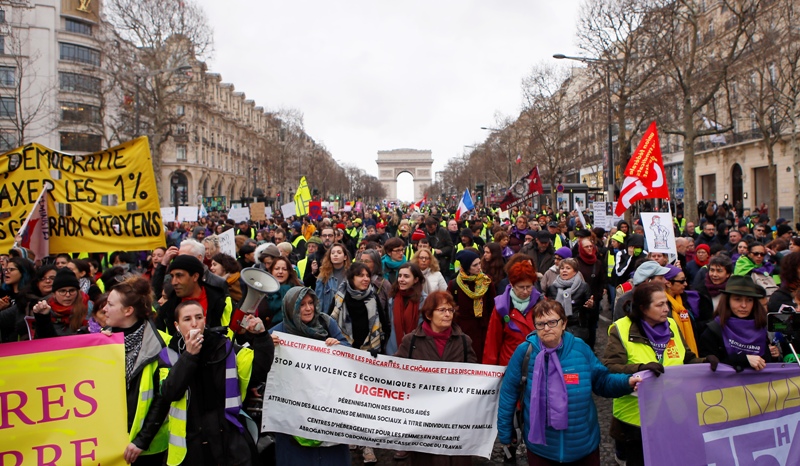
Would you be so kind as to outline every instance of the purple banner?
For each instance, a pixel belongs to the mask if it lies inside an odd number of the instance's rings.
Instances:
[[[800,464],[800,438],[794,438],[800,434],[800,368],[795,364],[768,364],[766,369],[758,372],[749,369],[737,374],[731,367],[721,364],[716,372],[711,372],[708,364],[667,367],[665,374],[657,378],[648,375],[638,389],[645,462],[648,466],[701,465],[734,466],[784,466]]]

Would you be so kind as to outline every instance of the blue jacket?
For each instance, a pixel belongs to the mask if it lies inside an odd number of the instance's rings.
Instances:
[[[320,303],[319,311],[324,314],[330,314],[332,310],[332,306],[334,301],[334,297],[340,284],[334,276],[332,275],[325,283],[318,279],[316,282],[315,291]]]
[[[592,391],[602,397],[618,397],[632,393],[632,388],[628,385],[629,374],[611,374],[608,370],[596,357],[589,346],[580,339],[575,337],[566,331],[563,336],[563,347],[557,352],[564,374],[577,374],[578,384],[566,384],[568,396],[568,428],[560,432],[548,426],[545,434],[547,446],[528,443],[530,398],[534,363],[540,351],[540,343],[538,335],[532,334],[516,349],[507,367],[501,386],[498,415],[498,439],[503,444],[511,444],[513,428],[513,417],[519,394],[519,387],[523,360],[529,345],[533,345],[527,370],[527,379],[522,399],[524,423],[523,434],[527,449],[540,456],[558,462],[571,462],[576,461],[588,455],[598,448],[600,440],[600,431],[596,407],[592,398]]]

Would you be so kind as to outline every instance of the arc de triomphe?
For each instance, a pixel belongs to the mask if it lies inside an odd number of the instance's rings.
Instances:
[[[385,188],[388,199],[392,200],[397,199],[397,176],[404,172],[411,174],[414,180],[414,202],[423,198],[425,189],[432,183],[432,152],[428,150],[402,149],[395,149],[386,151],[378,151],[378,157],[376,161],[379,171],[378,179]]]

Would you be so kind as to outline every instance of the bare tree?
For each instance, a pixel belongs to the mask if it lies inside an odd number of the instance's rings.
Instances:
[[[651,0],[585,0],[581,7],[578,28],[579,47],[591,57],[587,62],[604,89],[607,96],[602,105],[608,113],[607,131],[595,131],[595,134],[603,134],[602,140],[609,140],[616,131],[617,157],[614,164],[625,170],[631,153],[631,142],[645,122],[648,103],[646,88],[652,84],[652,78],[656,69],[656,63],[652,58],[658,53],[645,25],[655,5]],[[619,190],[618,179],[609,180]]]
[[[155,173],[160,174],[162,159],[162,148],[172,135],[174,127],[186,117],[181,108],[191,102],[202,105],[204,84],[200,79],[202,74],[197,72],[202,68],[201,62],[209,57],[213,45],[212,32],[202,9],[191,0],[111,0],[104,2],[105,20],[117,36],[116,40],[106,40],[104,55],[111,58],[104,68],[125,96],[134,98],[132,108],[124,108],[121,118],[134,122],[132,135],[145,134],[149,135]],[[156,175],[157,182],[161,182],[160,176]]]
[[[780,102],[780,89],[777,73],[782,48],[788,44],[783,44],[784,31],[792,29],[791,23],[783,23],[782,16],[784,12],[782,8],[776,7],[762,10],[752,30],[750,40],[751,46],[742,61],[744,65],[736,76],[735,85],[738,89],[733,93],[729,92],[733,105],[741,101],[741,113],[749,114],[764,142],[763,147],[767,154],[770,197],[768,211],[774,216],[778,216],[778,191],[777,168],[775,164],[775,146],[781,139],[787,120],[779,110]]]
[[[571,71],[565,67],[543,63],[535,66],[530,74],[523,81],[524,109],[519,122],[527,133],[529,139],[526,152],[534,163],[539,166],[540,177],[550,182],[553,206],[557,206],[557,196],[555,189],[559,172],[566,172],[580,166],[580,158],[574,146],[577,126],[574,117],[570,115],[570,108],[577,104],[578,94],[567,91],[571,78]]]
[[[710,106],[724,109],[729,108],[724,86],[731,67],[738,62],[749,44],[750,35],[746,32],[752,28],[760,0],[722,0],[713,7],[724,6],[728,11],[728,19],[719,34],[707,24],[713,16],[706,13],[703,0],[662,0],[660,7],[649,16],[648,33],[657,44],[658,55],[653,58],[666,85],[660,97],[667,106],[655,109],[656,115],[666,122],[665,132],[683,136],[686,221],[697,222],[697,209],[692,208],[697,202],[695,162],[695,144],[698,138],[729,131],[732,126],[710,125],[704,124],[702,117]]]
[[[0,63],[0,117],[4,123],[0,132],[0,146],[3,151],[25,144],[38,137],[49,133],[56,127],[58,120],[56,109],[51,107],[52,97],[56,91],[57,85],[54,78],[46,75],[41,69],[41,50],[32,50],[29,55],[25,53],[25,31],[13,28],[5,38],[6,56]],[[21,14],[25,14],[26,10],[21,10]]]

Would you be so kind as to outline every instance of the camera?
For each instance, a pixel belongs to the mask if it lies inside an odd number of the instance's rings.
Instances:
[[[785,336],[789,340],[795,339],[800,333],[800,314],[797,313],[795,307],[785,304],[780,307],[778,312],[774,312],[768,313],[767,317],[768,331],[773,332],[779,332]]]

